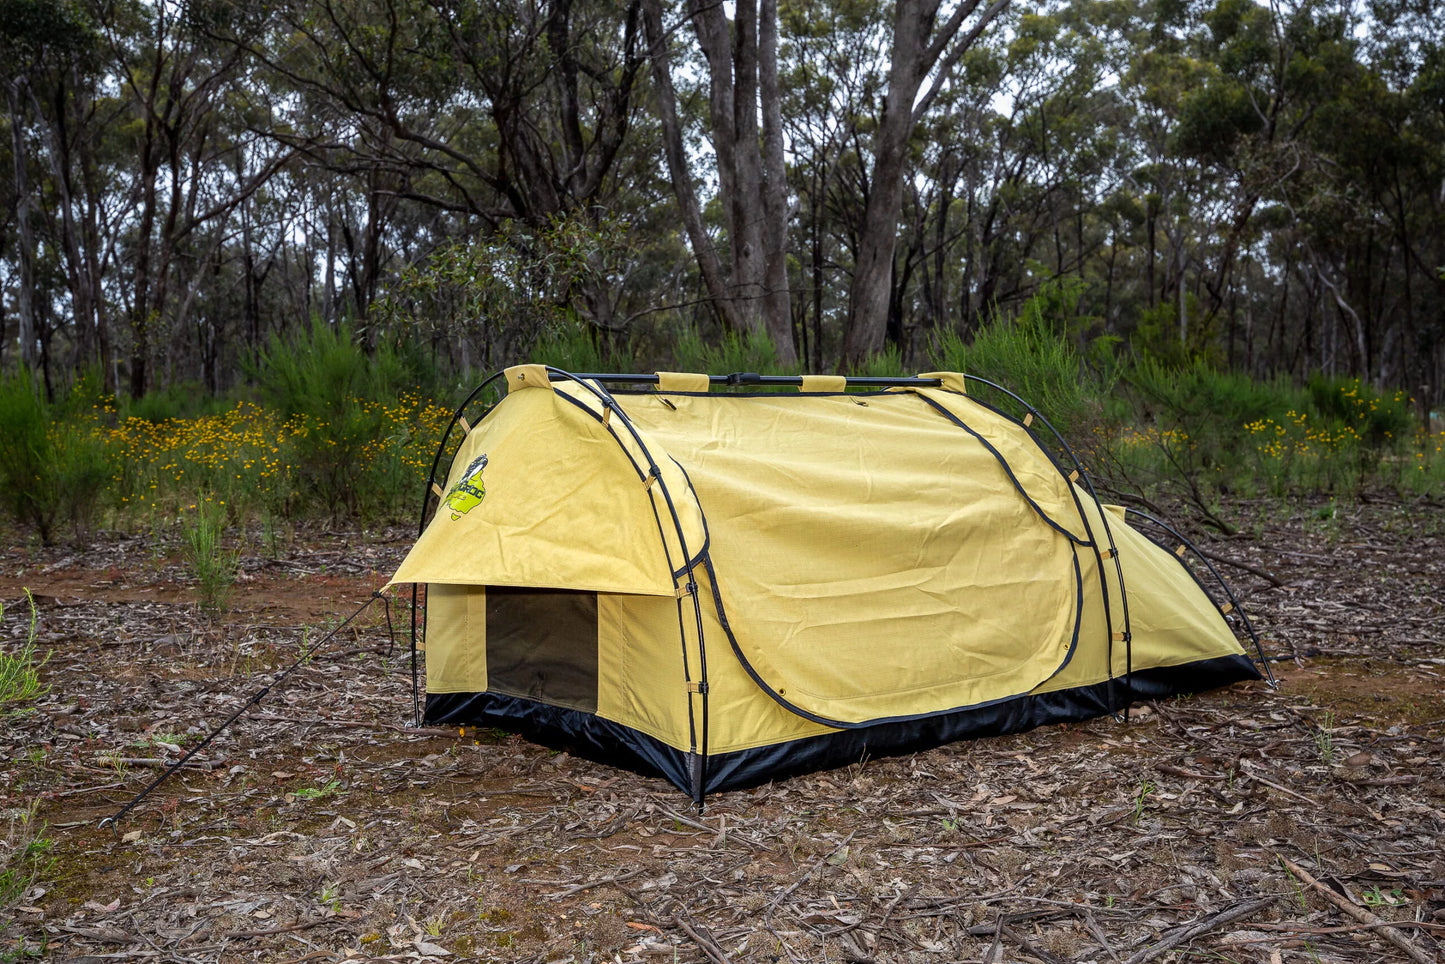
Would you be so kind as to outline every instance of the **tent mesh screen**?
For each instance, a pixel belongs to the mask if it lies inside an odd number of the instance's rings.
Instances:
[[[596,593],[547,589],[488,587],[486,591],[486,647],[488,690],[591,713],[596,713],[598,680],[598,610]]]

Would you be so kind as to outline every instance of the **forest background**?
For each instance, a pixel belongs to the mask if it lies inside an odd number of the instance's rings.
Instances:
[[[577,370],[970,371],[1007,384],[1056,421],[1114,496],[1148,500],[1167,489],[1219,530],[1241,523],[1225,506],[1256,496],[1439,492],[1445,473],[1445,263],[1445,37],[1440,0],[1355,2],[862,0],[627,1],[293,0],[278,3],[0,0],[0,67],[7,107],[0,157],[1,486],[9,512],[45,540],[113,519],[157,522],[207,504],[233,520],[317,513],[387,519],[411,514],[451,404],[487,370],[530,358]]]

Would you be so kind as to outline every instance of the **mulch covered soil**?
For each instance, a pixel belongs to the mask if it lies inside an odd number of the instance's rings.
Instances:
[[[382,606],[375,605],[123,821],[116,832],[96,827],[301,651],[362,604],[406,551],[406,533],[302,533],[268,557],[253,545],[229,612],[204,616],[174,546],[139,537],[96,536],[84,548],[9,549],[0,559],[4,646],[17,646],[28,623],[21,587],[35,592],[48,692],[34,709],[0,720],[0,829],[14,845],[28,807],[45,823],[54,863],[0,918],[0,959],[31,952],[66,961],[335,961],[339,960],[722,961],[1439,961],[1445,953],[1445,705],[1445,509],[1439,502],[1365,503],[1353,508],[1244,506],[1241,536],[1206,540],[1208,551],[1272,577],[1225,566],[1273,654],[1282,686],[1243,685],[1136,709],[1127,723],[1106,719],[951,746],[713,797],[701,816],[672,787],[488,731],[414,730],[403,609],[395,612],[399,646],[390,648]]]

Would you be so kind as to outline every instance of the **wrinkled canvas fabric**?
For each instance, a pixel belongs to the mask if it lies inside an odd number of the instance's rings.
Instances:
[[[545,382],[529,368],[510,393],[463,441],[437,513],[392,580],[430,584],[427,641],[428,692],[485,692],[486,585],[597,592],[597,638],[577,641],[598,651],[597,714],[684,749],[696,738],[697,693],[686,685],[707,675],[710,721],[707,751],[721,754],[885,720],[912,718],[1106,680],[1126,669],[1123,599],[1113,560],[1099,558],[1091,541],[1107,548],[1104,512],[1062,474],[1018,423],[944,387],[873,394],[733,395],[666,392],[611,396],[629,422],[607,413],[600,386]],[[1134,670],[1243,653],[1223,619],[1178,561],[1109,514],[1128,595]],[[686,588],[685,561],[692,560],[698,610]]]

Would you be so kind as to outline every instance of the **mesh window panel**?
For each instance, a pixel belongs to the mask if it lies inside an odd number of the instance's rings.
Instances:
[[[488,690],[592,713],[596,713],[598,665],[598,613],[596,593],[574,591],[488,586],[486,590],[486,647]]]

